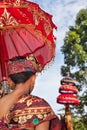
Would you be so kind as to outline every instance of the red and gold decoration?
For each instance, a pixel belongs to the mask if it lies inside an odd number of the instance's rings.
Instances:
[[[3,81],[5,81],[8,74],[7,73],[7,61],[15,57],[22,56],[27,56],[31,54],[33,54],[36,59],[38,62],[42,69],[41,70],[45,67],[45,65],[54,59],[55,55],[55,37],[53,33],[53,30],[58,28],[56,26],[53,22],[52,19],[52,15],[49,14],[40,8],[38,4],[25,0],[1,0],[0,3],[0,82]]]
[[[80,102],[76,94],[78,93],[78,90],[76,86],[76,81],[71,78],[71,77],[68,76],[64,78],[61,80],[61,85],[59,89],[59,93],[61,93],[57,98],[57,103],[64,104],[65,106],[65,121],[67,126],[67,130],[73,130],[73,126],[71,116],[69,105],[79,105],[80,103]]]
[[[38,4],[29,1],[23,0],[4,0],[0,1],[0,81],[2,81],[4,76],[5,77],[7,76],[6,65],[6,61],[13,58],[13,57],[22,56],[27,56],[31,54],[33,54],[36,58],[39,63],[40,65],[41,63],[42,68],[49,62],[54,58],[55,54],[55,38],[53,34],[53,29],[55,29],[57,28],[53,22],[52,21],[52,15],[49,14],[40,8]]]

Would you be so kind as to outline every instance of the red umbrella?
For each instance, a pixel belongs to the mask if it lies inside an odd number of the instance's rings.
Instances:
[[[30,54],[33,54],[41,65],[43,67],[54,58],[55,54],[55,38],[53,34],[53,29],[56,29],[56,27],[54,23],[52,21],[52,16],[41,9],[38,4],[35,3],[22,0],[7,0],[4,2],[3,0],[0,4],[0,81],[5,77],[7,76],[6,67],[6,61],[16,56],[26,56]]]

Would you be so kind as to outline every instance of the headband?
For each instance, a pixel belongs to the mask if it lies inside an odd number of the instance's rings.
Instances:
[[[38,63],[34,56],[32,55],[31,55],[27,57],[22,59],[22,58],[14,60],[10,60],[8,63],[8,65],[7,69],[8,75],[13,74],[19,73],[22,72],[31,71],[35,73],[38,72],[40,72],[42,69],[41,65],[39,64]]]

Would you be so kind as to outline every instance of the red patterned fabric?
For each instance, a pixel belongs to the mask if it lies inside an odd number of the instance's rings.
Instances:
[[[43,69],[42,68],[40,64],[38,64],[38,62],[33,55],[31,55],[22,59],[15,60],[11,61],[8,62],[7,69],[8,75],[13,74],[14,74],[22,72],[30,71],[35,72],[33,73],[39,72]]]
[[[5,62],[10,59],[17,56],[26,56],[30,54],[34,54],[34,55],[38,60],[41,65],[44,66],[54,58],[55,54],[55,38],[53,34],[53,29],[55,29],[57,28],[53,22],[52,19],[52,15],[49,14],[40,8],[38,4],[24,0],[5,0],[5,2],[3,1],[0,2],[0,31],[1,29],[0,38],[0,81],[1,81],[3,76],[7,76],[6,64]]]
[[[1,123],[2,126],[1,127],[3,126],[4,129],[3,130],[7,130],[9,129],[14,130],[14,129],[16,130],[29,129],[27,128],[32,127],[37,126],[37,125],[46,121],[51,121],[50,129],[48,130],[60,130],[60,123],[58,118],[55,114],[52,109],[46,101],[38,97],[34,96],[28,96],[24,95],[26,96],[21,97],[19,100],[14,106],[11,110],[9,115],[8,118],[8,123],[9,121],[8,129],[5,123]],[[6,129],[5,128],[6,126]]]

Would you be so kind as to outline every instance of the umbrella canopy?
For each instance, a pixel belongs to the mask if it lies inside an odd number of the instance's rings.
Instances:
[[[6,68],[6,63],[8,60],[13,58],[17,56],[28,56],[29,54],[33,54],[36,58],[39,63],[39,65],[40,63],[43,69],[44,67],[44,66],[54,58],[55,54],[55,38],[53,34],[53,29],[56,29],[56,27],[54,23],[52,21],[52,16],[41,9],[38,4],[31,2],[21,0],[6,0],[8,1],[4,1],[0,2],[0,81],[7,75]]]

